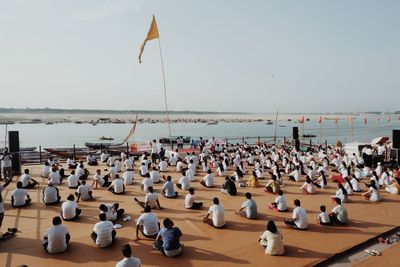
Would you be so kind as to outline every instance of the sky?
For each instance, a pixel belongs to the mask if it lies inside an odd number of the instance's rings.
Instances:
[[[399,110],[400,82],[400,1],[338,0],[333,1],[313,0],[240,1],[233,0],[0,0],[0,83],[1,107],[26,108],[132,109],[161,110],[165,109],[159,45],[158,40],[147,42],[140,65],[138,61],[138,50],[147,34],[153,13],[157,20],[165,69],[168,105],[170,110],[261,112],[323,112],[389,111]]]

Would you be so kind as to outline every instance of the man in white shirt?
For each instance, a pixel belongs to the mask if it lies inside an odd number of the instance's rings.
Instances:
[[[114,241],[116,236],[116,232],[114,229],[114,225],[111,221],[107,221],[107,218],[105,213],[100,213],[99,216],[100,222],[96,223],[94,226],[93,231],[91,235],[91,237],[98,247],[105,248],[111,245]]]
[[[148,166],[144,163],[146,162],[142,162],[140,168],[139,173],[142,177],[146,177],[146,176],[148,172]]]
[[[335,200],[337,204],[332,210],[332,211],[329,215],[330,220],[332,223],[336,223],[338,225],[346,225],[348,222],[348,216],[347,209],[342,205],[341,200],[340,198],[335,198]]]
[[[219,204],[219,200],[216,196],[213,200],[214,205],[209,208],[208,214],[204,217],[203,222],[208,224],[216,228],[224,228],[226,225],[224,217],[224,207]],[[209,218],[210,215],[212,215],[212,219]]]
[[[47,229],[44,235],[44,239],[42,243],[43,246],[46,251],[51,254],[55,253],[59,253],[63,252],[67,250],[70,237],[68,229],[66,226],[62,225],[62,221],[60,217],[56,216],[57,217],[54,217],[52,222],[53,226]]]
[[[3,151],[3,155],[0,157],[1,163],[1,168],[2,178],[6,180],[7,179],[12,178],[12,154],[11,156],[8,152],[8,150],[7,148]]]
[[[213,188],[214,186],[214,175],[213,177],[212,172],[210,168],[207,172],[207,176],[206,174],[203,179],[200,183],[202,185],[208,188]]]
[[[196,202],[195,199],[194,195],[195,193],[195,189],[190,187],[189,192],[185,197],[185,201],[184,204],[185,208],[190,209],[201,209],[202,205],[203,207],[203,202]]]
[[[152,171],[150,173],[150,177],[153,181],[153,183],[159,183],[160,181],[160,176],[159,172],[158,172],[156,167],[153,167]]]
[[[85,180],[83,180],[81,185],[78,188],[76,193],[75,191],[75,196],[77,196],[77,203],[81,199],[85,201],[89,200],[93,200],[92,191],[91,191],[89,186],[87,185]]]
[[[51,171],[51,167],[49,163],[47,162],[45,162],[45,165],[43,167],[41,176],[45,178],[48,178]]]
[[[120,178],[118,174],[115,177],[115,178],[108,189],[108,191],[109,191],[115,194],[120,195],[124,194],[125,190],[124,181]]]
[[[17,189],[16,189],[12,192],[11,199],[12,206],[16,208],[21,207],[28,206],[31,202],[30,196],[29,195],[26,190],[22,188],[22,184],[21,182],[17,182]]]
[[[121,219],[125,211],[124,209],[119,209],[119,203],[115,203],[111,204],[101,204],[99,207],[100,213],[105,213],[108,221],[115,221]]]
[[[136,232],[136,239],[139,239],[139,231],[146,237],[151,239],[155,239],[157,236],[160,229],[160,224],[157,217],[151,210],[150,206],[145,206],[144,209],[144,213],[140,215],[140,216],[137,221]]]
[[[154,139],[151,144],[151,155],[152,163],[155,164],[157,163],[158,153],[158,146],[156,140]]]
[[[67,180],[68,184],[68,188],[73,189],[77,189],[80,184],[79,179],[79,177],[75,174],[75,170],[72,170],[70,176],[68,176]]]
[[[149,192],[148,189],[150,186],[153,186],[153,181],[150,177],[150,174],[146,174],[145,178],[142,180],[141,184],[141,188],[144,192],[148,193]]]
[[[48,187],[45,187],[43,190],[43,201],[45,205],[55,205],[59,203],[61,199],[58,188],[49,183]]]
[[[53,167],[51,173],[49,174],[48,183],[49,185],[50,183],[53,184],[55,186],[57,186],[61,184],[62,180],[62,178],[60,174],[57,170],[57,168]]]
[[[295,198],[294,203],[295,207],[293,211],[292,219],[286,219],[284,220],[285,224],[289,226],[299,230],[303,230],[307,229],[308,225],[307,219],[308,220],[307,214],[306,212],[301,206],[300,200],[296,199]]]
[[[96,156],[95,156],[91,154],[90,153],[87,157],[87,164],[90,166],[97,166],[98,164]]]
[[[137,203],[143,208],[146,206],[150,206],[150,208],[154,209],[158,207],[158,209],[162,209],[158,198],[158,194],[154,192],[154,190],[152,186],[149,186],[148,188],[148,192],[145,197],[144,202],[140,201],[135,197],[134,200]]]
[[[130,169],[133,170],[134,164],[134,156],[130,156],[129,158],[124,161],[124,166],[126,170]]]
[[[167,161],[163,158],[162,158],[159,163],[159,171],[162,172],[167,172],[168,170],[168,165]]]
[[[172,166],[176,166],[178,159],[177,155],[176,157],[175,154],[171,154],[171,156],[169,160],[169,165]]]
[[[295,166],[295,170],[288,175],[288,178],[293,181],[298,182],[301,180],[301,173],[300,168],[299,166]]]
[[[81,213],[82,210],[78,208],[78,206],[76,202],[74,201],[75,199],[73,194],[71,194],[67,197],[67,201],[65,201],[62,205],[60,214],[62,219],[66,221],[73,221],[77,219]]]
[[[189,176],[188,178],[183,170],[182,173],[182,177],[180,178],[178,183],[176,184],[177,188],[184,190],[188,190],[190,189],[190,185]]]
[[[240,209],[236,211],[236,214],[249,219],[257,219],[257,206],[256,202],[252,197],[251,193],[248,192],[244,195],[246,196],[246,200],[242,205]]]
[[[133,184],[134,178],[134,174],[133,169],[128,169],[124,172],[123,177],[124,183],[125,185],[129,185]]]
[[[36,185],[40,185],[39,184],[36,180],[33,179],[29,173],[29,169],[25,169],[24,172],[23,176],[22,174],[19,180],[20,181],[22,182],[22,188],[27,189],[31,189],[35,187]]]
[[[129,244],[125,244],[122,248],[122,252],[124,256],[124,259],[118,262],[115,266],[116,267],[141,267],[141,260],[138,258],[136,258],[132,257],[132,252],[131,247]]]
[[[165,197],[170,198],[174,198],[178,196],[178,192],[175,191],[174,185],[171,180],[172,180],[172,178],[171,176],[167,176],[166,181],[163,186],[162,191]],[[162,177],[165,179],[165,176]]]

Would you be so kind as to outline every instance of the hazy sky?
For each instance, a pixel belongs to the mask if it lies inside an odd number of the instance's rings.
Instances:
[[[251,1],[127,0],[0,0],[0,87],[2,107],[33,107],[111,109],[164,109],[164,102],[158,40],[149,42],[144,51],[142,64],[137,63],[138,50],[147,33],[153,12],[157,18],[165,63],[169,105],[171,110],[195,110],[273,112],[278,108],[283,112],[309,112],[391,110],[399,110],[400,84],[400,1],[369,0],[301,1],[297,0]]]

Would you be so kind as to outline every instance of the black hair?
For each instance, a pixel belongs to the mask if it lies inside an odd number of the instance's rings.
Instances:
[[[220,204],[219,203],[219,199],[216,197],[213,198],[213,203],[216,205]]]
[[[245,195],[247,199],[251,199],[252,198],[252,194],[249,192],[248,191]]]
[[[122,252],[125,258],[130,258],[132,254],[131,246],[129,244],[125,244],[122,248]]]
[[[54,216],[52,221],[53,225],[60,225],[62,222],[60,217],[58,216]]]
[[[277,232],[277,228],[273,220],[269,220],[267,224],[267,230],[270,232],[275,233]]]
[[[325,205],[321,205],[320,208],[321,213],[322,212],[326,212],[326,206]]]

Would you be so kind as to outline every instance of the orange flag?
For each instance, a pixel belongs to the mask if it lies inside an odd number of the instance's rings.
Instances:
[[[303,124],[304,122],[304,116],[302,116],[299,121],[299,122]]]
[[[353,126],[353,115],[350,115],[349,120],[350,126]]]
[[[390,125],[391,121],[391,117],[392,116],[388,115],[387,121]]]
[[[148,41],[159,38],[159,34],[157,25],[154,14],[153,16],[150,28],[146,38],[145,39],[143,43],[140,48],[139,57],[139,63],[141,63],[141,57],[145,46],[147,42]]]

